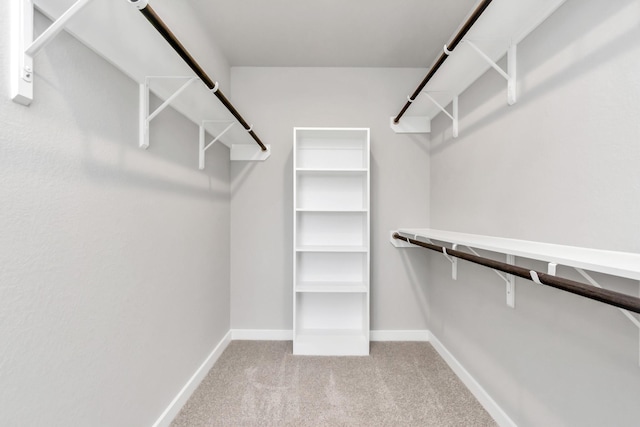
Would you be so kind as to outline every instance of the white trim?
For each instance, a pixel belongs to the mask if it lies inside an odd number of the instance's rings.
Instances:
[[[233,340],[246,340],[269,341],[289,341],[293,340],[293,330],[280,330],[258,329],[232,329],[231,332]]]
[[[293,339],[293,330],[243,329],[231,329],[232,340],[253,340],[276,341],[289,341]],[[372,330],[370,333],[370,341],[404,341],[425,342],[429,341],[429,330]]]
[[[176,396],[153,425],[153,427],[160,427],[169,426],[170,424],[193,393],[219,358],[222,353],[231,342],[231,331],[229,331],[217,345],[201,365],[195,372]]]
[[[370,333],[370,340],[379,342],[384,341],[402,341],[425,342],[429,341],[430,334],[428,330],[372,330]]]
[[[477,381],[450,352],[446,348],[433,334],[428,332],[429,341],[434,348],[461,380],[489,414],[490,414],[499,426],[504,427],[517,427],[517,425],[502,409],[481,385]]]

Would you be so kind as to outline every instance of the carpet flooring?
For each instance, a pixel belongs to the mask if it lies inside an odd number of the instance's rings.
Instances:
[[[293,356],[291,341],[233,341],[228,347],[172,423],[171,427],[248,426],[496,426],[493,420],[440,357],[430,344],[407,342],[371,342],[370,356],[355,357]]]

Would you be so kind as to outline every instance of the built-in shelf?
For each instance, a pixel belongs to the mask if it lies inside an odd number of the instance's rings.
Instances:
[[[298,282],[295,291],[298,292],[307,292],[311,293],[315,292],[320,293],[366,293],[369,287],[363,282]]]
[[[369,212],[365,209],[312,209],[298,208],[297,207],[296,212],[319,213],[366,213]]]
[[[635,280],[640,280],[640,254],[561,245],[531,241],[445,231],[441,230],[402,228],[397,231],[402,235],[423,240],[428,239],[511,255],[547,262]]]
[[[299,173],[325,173],[323,172],[332,173],[366,173],[368,170],[360,168],[351,169],[347,169],[325,168],[298,168],[295,170]]]
[[[368,248],[363,246],[300,246],[296,248],[296,252],[335,252],[339,253],[342,252],[346,253],[361,252],[366,253],[368,250]]]
[[[294,337],[297,348],[297,354],[324,355],[368,355],[369,336],[360,329],[346,330],[326,329],[305,329],[297,331]],[[366,353],[362,350],[366,348]]]

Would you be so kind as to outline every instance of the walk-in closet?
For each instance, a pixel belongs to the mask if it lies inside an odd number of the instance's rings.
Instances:
[[[6,0],[0,4],[0,427],[431,426],[605,426],[628,427],[640,425],[640,54],[640,0]]]

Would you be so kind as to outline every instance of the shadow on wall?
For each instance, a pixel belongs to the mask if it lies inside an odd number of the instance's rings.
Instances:
[[[461,108],[461,122],[463,121],[462,112],[469,116],[496,95],[505,98],[500,105],[474,122],[460,126],[460,137],[469,136],[509,113],[509,108],[515,109],[528,104],[548,93],[552,92],[582,75],[623,54],[636,48],[632,40],[637,40],[638,34],[638,25],[631,25],[627,28],[619,28],[618,34],[611,34],[610,40],[603,40],[597,47],[580,45],[579,54],[572,53],[572,60],[567,60],[568,52],[575,50],[577,42],[596,27],[601,25],[607,20],[625,12],[627,8],[636,6],[635,0],[626,0],[614,2],[588,1],[578,2],[568,2],[561,6],[548,20],[565,20],[572,25],[554,25],[554,31],[546,31],[546,21],[531,34],[544,33],[547,37],[544,49],[534,53],[528,52],[527,38],[520,43],[518,61],[518,102],[510,108],[506,103],[506,82],[492,68],[479,79],[494,79],[491,84],[483,85],[477,97],[478,102]],[[527,76],[552,61],[567,62],[563,69],[554,69],[547,79],[531,86],[527,86]],[[439,134],[431,134],[431,152],[436,153],[460,139],[451,136],[451,125],[447,124]],[[463,102],[470,101],[463,96],[468,89],[460,95],[461,107]],[[501,67],[506,68],[506,61],[503,57]],[[575,15],[572,8],[577,9]]]
[[[414,267],[415,263],[427,263],[428,261],[427,254],[422,251],[411,248],[400,250],[401,258],[411,286],[418,301],[418,306],[422,316],[426,323],[429,324],[428,298],[427,294],[428,288],[428,283],[424,283],[425,279],[421,281]]]

